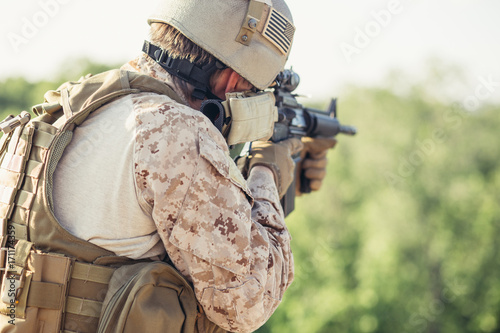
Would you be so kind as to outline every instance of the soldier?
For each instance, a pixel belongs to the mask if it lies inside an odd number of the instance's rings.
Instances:
[[[118,256],[136,260],[168,260],[193,287],[199,309],[196,331],[214,331],[250,332],[264,324],[278,306],[285,291],[293,279],[293,260],[280,199],[292,181],[294,174],[294,165],[291,155],[302,150],[303,144],[297,139],[289,139],[278,144],[262,141],[254,143],[250,156],[242,163],[248,171],[243,176],[229,155],[229,144],[269,139],[276,114],[272,93],[255,94],[269,87],[284,66],[289,54],[295,28],[288,8],[282,0],[218,0],[206,1],[184,0],[165,0],[148,21],[151,26],[151,41],[145,42],[142,54],[122,67],[127,72],[146,75],[164,83],[174,92],[168,96],[149,92],[128,94],[100,107],[76,128],[55,170],[52,197],[54,214],[61,226],[73,236],[102,248]],[[325,174],[326,150],[335,144],[334,139],[324,141],[302,165],[313,182],[312,188],[318,190]],[[205,99],[228,100],[233,97],[231,104],[233,123],[225,123],[219,129],[200,110]],[[66,331],[84,330],[70,327],[66,317]],[[250,119],[236,123],[238,114]],[[55,246],[40,247],[51,252]]]

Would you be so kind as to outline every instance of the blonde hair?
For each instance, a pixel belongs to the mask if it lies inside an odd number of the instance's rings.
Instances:
[[[174,58],[187,59],[191,62],[197,64],[205,64],[216,60],[217,59],[187,38],[177,29],[167,24],[161,23],[152,23],[150,32],[151,42],[156,45],[161,47],[169,52],[169,55]]]

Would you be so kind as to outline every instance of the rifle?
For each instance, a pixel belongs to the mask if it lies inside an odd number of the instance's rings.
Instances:
[[[293,137],[333,137],[340,133],[351,135],[355,135],[357,131],[355,127],[340,124],[337,118],[337,112],[336,99],[332,99],[327,111],[304,107],[295,100],[298,95],[293,93],[300,82],[300,76],[290,69],[286,69],[278,75],[274,89],[274,93],[278,110],[278,120],[275,124],[271,141],[278,142]],[[295,179],[294,180],[281,200],[285,216],[289,215],[294,209],[296,181],[300,181],[300,191],[303,193],[311,193],[310,181],[304,176],[304,172],[302,172],[299,180]],[[300,154],[293,157],[296,163],[300,162]]]
[[[274,125],[273,135],[270,140],[274,142],[278,142],[293,137],[333,137],[340,133],[351,135],[355,135],[357,131],[355,127],[349,126],[341,125],[337,118],[336,99],[332,99],[329,108],[325,111],[304,107],[296,101],[298,95],[293,93],[300,81],[300,77],[290,69],[286,69],[278,75],[273,86],[277,109],[278,109],[278,120]],[[224,107],[219,100],[210,100],[203,101],[200,111],[211,120],[214,125],[221,131],[226,120],[225,117]],[[294,210],[295,192],[295,183],[297,180],[295,178],[281,201],[285,215],[286,216]],[[240,156],[244,156],[251,148],[251,143],[241,144],[230,147],[231,158],[236,159]],[[300,192],[307,193],[311,192],[309,181],[302,173],[299,182],[300,180]],[[296,163],[300,162],[300,153],[293,157]]]

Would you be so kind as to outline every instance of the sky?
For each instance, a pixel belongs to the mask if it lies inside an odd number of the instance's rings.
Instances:
[[[500,0],[355,0],[345,1],[323,0],[288,0],[288,4],[292,12],[297,30],[287,67],[292,67],[302,78],[297,92],[315,98],[335,96],[348,84],[373,85],[382,84],[391,70],[398,69],[408,73],[410,79],[416,81],[424,72],[429,59],[438,58],[446,64],[453,64],[462,67],[468,80],[466,85],[456,91],[456,98],[465,98],[486,82],[492,99],[500,97]],[[46,78],[57,72],[59,65],[68,59],[87,57],[99,62],[110,63],[124,63],[139,54],[143,40],[147,38],[148,26],[145,20],[161,0],[123,1],[71,0],[25,0],[15,1],[0,1],[0,80],[20,74],[31,80]]]

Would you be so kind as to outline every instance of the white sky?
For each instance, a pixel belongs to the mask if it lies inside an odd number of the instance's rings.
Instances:
[[[288,0],[297,29],[291,56],[288,63],[302,76],[298,92],[318,98],[336,95],[345,83],[378,84],[392,68],[399,68],[418,76],[428,58],[435,56],[464,67],[471,83],[463,92],[472,91],[479,84],[478,77],[490,77],[500,83],[500,0],[355,0],[345,1],[323,0]],[[68,58],[86,56],[100,62],[110,63],[125,62],[138,54],[148,31],[146,19],[160,0],[129,1],[65,0],[2,0],[0,4],[0,80],[13,75],[23,75],[33,80],[49,76],[57,70],[59,64]],[[373,13],[390,8],[398,8],[384,27],[376,22]],[[355,43],[357,31],[372,28],[368,46]],[[342,43],[358,47],[358,54],[352,54],[351,61],[347,61],[341,49]],[[30,24],[38,25],[35,30],[27,28]],[[500,96],[500,84],[494,95]]]

